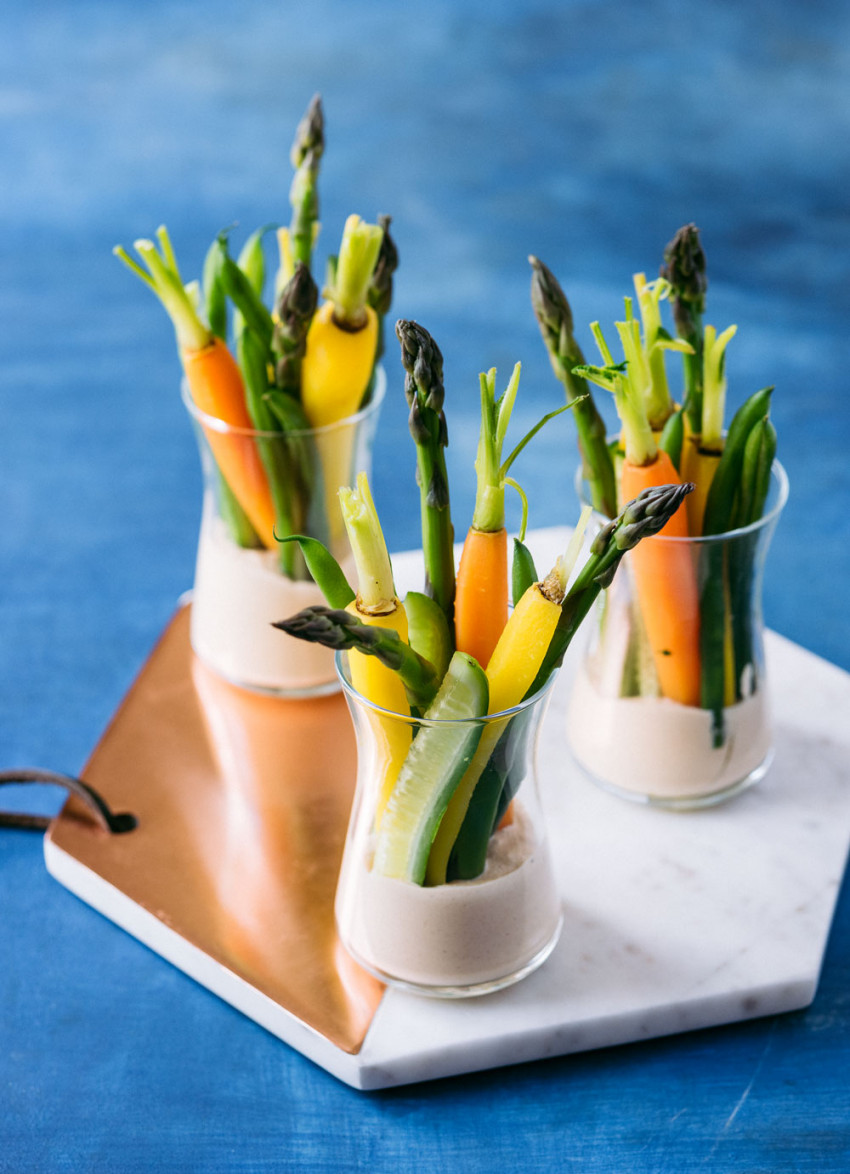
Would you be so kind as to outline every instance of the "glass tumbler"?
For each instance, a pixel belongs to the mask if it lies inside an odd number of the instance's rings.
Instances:
[[[676,810],[710,805],[733,796],[765,775],[772,757],[772,736],[765,666],[761,598],[765,561],[771,537],[789,493],[785,470],[775,460],[763,518],[749,526],[706,537],[686,538],[659,536],[644,540],[625,556],[610,588],[600,594],[568,703],[567,736],[574,759],[592,780],[626,798]]]
[[[562,914],[536,776],[537,737],[547,706],[551,684],[512,710],[482,718],[431,720],[389,712],[374,705],[352,687],[345,654],[338,654],[337,666],[354,725],[358,757],[357,782],[335,902],[337,926],[342,944],[361,965],[385,982],[421,994],[452,998],[483,994],[513,984],[540,966],[553,949],[561,929]],[[432,812],[431,826],[423,815],[430,797],[442,789],[446,746],[464,743],[457,794],[470,782],[472,796],[447,862],[430,876],[441,835],[433,836],[433,817],[440,818],[440,804]],[[394,875],[392,866],[409,849],[411,859],[428,859],[427,872],[416,879]],[[395,816],[403,809],[415,828],[400,854],[393,841],[405,823]]]
[[[283,432],[263,432],[230,426],[199,411],[183,387],[183,400],[195,427],[203,474],[203,505],[191,612],[191,641],[194,652],[204,663],[235,685],[279,696],[304,697],[335,691],[339,688],[331,650],[295,639],[270,626],[307,606],[324,603],[323,596],[310,577],[297,543],[279,543],[275,534],[300,533],[321,539],[345,568],[349,550],[337,498],[338,487],[352,484],[358,471],[370,471],[374,436],[386,384],[383,368],[378,368],[374,392],[367,406],[355,414],[327,427]]]

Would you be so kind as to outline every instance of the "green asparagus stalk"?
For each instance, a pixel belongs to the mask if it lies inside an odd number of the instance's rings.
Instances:
[[[291,278],[295,266],[299,261],[310,267],[313,249],[318,232],[319,204],[317,184],[321,159],[324,151],[324,120],[321,96],[316,94],[298,125],[290,155],[290,160],[295,171],[289,197],[293,211],[287,237],[290,267],[285,266],[280,276],[280,285],[284,284]]]
[[[600,591],[610,585],[623,555],[642,540],[660,532],[693,488],[691,482],[679,485],[668,485],[645,489],[597,533],[591,544],[589,558],[567,591],[561,604],[561,615],[552,640],[536,677],[526,696],[531,696],[545,684],[553,670],[560,665],[572,639]]]
[[[417,653],[392,629],[364,624],[348,611],[317,605],[303,610],[288,619],[276,622],[273,626],[296,638],[319,644],[335,650],[355,650],[375,657],[385,666],[398,673],[413,704],[424,711],[436,695],[439,684],[436,673],[432,665]]]
[[[453,529],[450,510],[449,487],[445,458],[448,435],[444,410],[443,359],[439,348],[427,331],[414,321],[398,320],[395,330],[400,343],[402,363],[406,371],[405,392],[409,409],[409,427],[417,450],[417,479],[420,491],[422,540],[426,577],[425,592],[436,600],[452,625],[455,590],[455,573],[453,549]]]
[[[391,216],[382,214],[378,216],[378,224],[383,231],[380,248],[367,293],[368,304],[374,309],[378,320],[378,338],[375,356],[376,366],[385,350],[384,321],[391,307],[393,292],[393,275],[399,264],[399,258],[396,244],[390,233]]]
[[[659,273],[670,285],[674,321],[678,335],[692,346],[693,354],[684,355],[685,389],[684,405],[692,432],[699,435],[702,419],[703,375],[703,334],[702,317],[704,313],[707,284],[705,255],[700,242],[698,228],[692,223],[680,228],[664,250],[664,260]]]
[[[272,351],[275,362],[275,383],[280,390],[299,400],[301,393],[301,367],[306,348],[307,333],[318,303],[318,289],[306,264],[300,260],[296,265],[294,274],[281,291],[276,308],[276,319],[272,340]]]
[[[531,297],[533,309],[556,376],[562,384],[568,401],[574,401],[572,410],[576,426],[584,477],[590,488],[592,504],[597,511],[610,518],[616,514],[616,482],[612,458],[606,442],[605,422],[596,407],[585,379],[574,373],[574,368],[584,363],[584,356],[574,336],[572,311],[560,284],[545,264],[532,255],[529,259],[532,268]]]

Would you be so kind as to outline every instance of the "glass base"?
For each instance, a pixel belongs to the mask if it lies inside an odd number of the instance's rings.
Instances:
[[[610,782],[597,776],[591,771],[573,754],[573,760],[585,778],[601,789],[619,798],[638,804],[671,811],[686,811],[697,810],[718,805],[728,801],[764,778],[770,768],[774,755],[772,747],[761,762],[741,779],[713,791],[679,796],[660,795],[642,791],[632,790]]]
[[[432,998],[459,999],[483,996],[506,988],[518,982],[539,968],[548,958],[558,942],[563,925],[563,914],[561,914],[551,936],[538,952],[520,967],[505,975],[485,981],[470,984],[444,985],[421,984],[399,978],[387,973],[372,965],[346,944],[345,949],[362,968],[387,985],[406,992]]]

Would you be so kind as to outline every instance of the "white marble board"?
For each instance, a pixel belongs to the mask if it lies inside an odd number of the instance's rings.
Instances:
[[[588,783],[568,757],[564,733],[564,713],[571,672],[567,662],[556,686],[541,740],[540,768],[565,912],[564,932],[553,954],[540,970],[513,988],[475,1000],[439,1001],[387,990],[358,1055],[344,1053],[184,940],[52,845],[47,865],[58,880],[193,977],[345,1082],[360,1089],[376,1089],[612,1045],[802,1008],[813,1000],[850,841],[850,676],[772,632],[767,635],[767,654],[775,723],[776,757],[764,781],[723,806],[685,814],[656,810],[615,798]],[[531,542],[542,569],[564,545],[566,530],[539,531]],[[399,591],[417,584],[415,561],[400,555],[395,561]]]

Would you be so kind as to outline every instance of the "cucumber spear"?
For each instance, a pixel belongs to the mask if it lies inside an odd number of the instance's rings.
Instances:
[[[426,576],[425,592],[439,604],[451,625],[453,618],[455,587],[453,540],[454,533],[450,513],[449,486],[445,457],[448,435],[444,411],[443,358],[438,346],[425,329],[413,321],[399,320],[395,328],[401,347],[402,363],[406,371],[405,393],[409,407],[409,426],[417,451],[417,481],[420,489],[422,542]]]
[[[589,485],[593,507],[609,519],[616,514],[616,482],[612,458],[607,444],[605,423],[596,407],[585,379],[573,373],[573,368],[584,364],[584,356],[574,336],[572,311],[562,288],[548,267],[532,255],[529,260],[532,267],[531,298],[533,309],[556,376],[562,384],[568,401],[573,401],[571,406],[576,426],[584,477]]]

